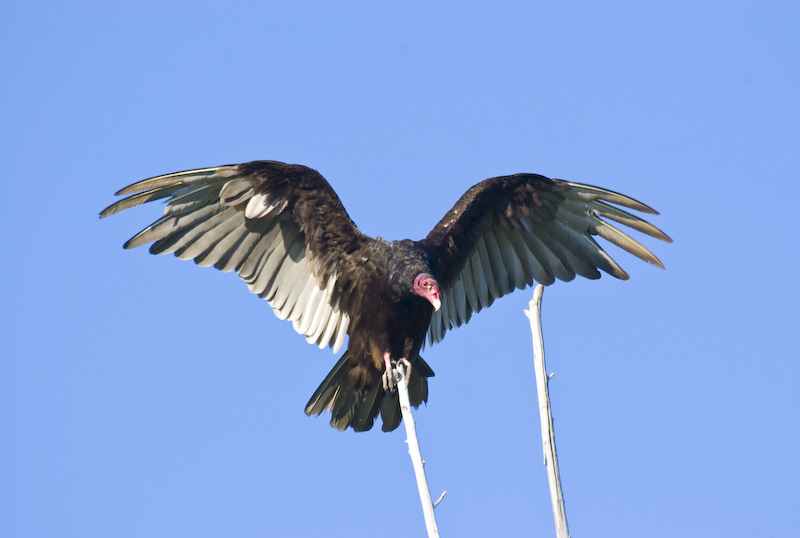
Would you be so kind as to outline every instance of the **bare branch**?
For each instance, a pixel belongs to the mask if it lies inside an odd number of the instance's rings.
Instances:
[[[525,310],[525,314],[529,318],[533,340],[535,373],[539,407],[541,430],[543,444],[544,462],[547,469],[549,485],[556,529],[557,538],[569,538],[566,514],[561,486],[555,443],[555,437],[547,383],[549,379],[546,373],[543,339],[541,325],[541,302],[544,289],[542,285],[537,285],[534,290],[533,297],[529,304],[529,310]]]
[[[407,442],[415,473],[427,530],[428,538],[439,538],[434,512],[434,505],[431,498],[417,436],[415,424],[411,409],[408,391],[408,376],[410,372],[410,364],[404,360],[397,363],[397,388],[399,395],[401,412],[407,435]],[[437,503],[444,497],[444,492]]]

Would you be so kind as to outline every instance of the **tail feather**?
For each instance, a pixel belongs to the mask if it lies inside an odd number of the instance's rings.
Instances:
[[[325,411],[331,411],[333,403],[345,376],[347,372],[346,365],[349,358],[349,352],[345,352],[340,359],[326,377],[312,396],[307,405],[305,411],[307,415],[318,415]]]
[[[379,393],[384,393],[381,383],[375,383],[371,389],[366,392],[353,409],[353,416],[351,421],[351,425],[355,431],[367,431],[373,426],[374,420],[377,414],[380,402]]]
[[[356,408],[356,403],[360,395],[353,391],[340,391],[336,400],[334,400],[334,405],[331,411],[331,425],[340,431],[343,431],[351,424],[354,411]]]
[[[398,427],[402,419],[399,403],[399,397],[396,391],[385,396],[382,402],[380,411],[382,423],[382,430],[387,432],[392,431]],[[411,387],[409,384],[409,390]]]
[[[401,417],[397,392],[386,393],[379,379],[370,386],[354,388],[348,375],[350,354],[345,352],[311,397],[305,408],[306,415],[318,415],[326,411],[331,413],[331,425],[341,431],[349,427],[356,431],[366,431],[372,428],[375,419],[380,412],[383,431],[392,431],[400,425]],[[409,398],[413,406],[417,407],[423,402],[427,402],[428,390],[427,378],[435,375],[430,367],[419,355],[412,363],[411,373],[409,377]]]

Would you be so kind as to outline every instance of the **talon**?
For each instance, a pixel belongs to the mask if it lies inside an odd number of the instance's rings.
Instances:
[[[402,367],[402,375],[405,386],[408,386],[409,381],[412,368],[411,364],[405,357],[401,357],[401,358],[397,360],[395,368],[398,373]],[[395,378],[400,382],[399,381],[399,377]]]
[[[392,363],[389,353],[387,351],[384,356],[385,369],[382,378],[383,387],[385,391],[389,392],[394,390],[396,385],[396,377],[395,368]]]
[[[399,358],[398,363],[403,365],[404,371],[404,375],[407,381],[409,378],[412,366],[410,362],[404,357],[400,359]]]
[[[392,375],[391,371],[384,371],[381,377],[383,389],[388,392],[394,391],[395,384],[392,379]]]

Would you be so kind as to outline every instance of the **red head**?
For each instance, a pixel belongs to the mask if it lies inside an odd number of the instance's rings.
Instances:
[[[421,273],[415,278],[414,285],[414,293],[428,300],[433,306],[436,311],[441,307],[441,297],[438,283],[433,276],[427,273]]]

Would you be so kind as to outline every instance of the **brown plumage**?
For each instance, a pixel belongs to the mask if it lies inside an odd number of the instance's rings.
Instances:
[[[622,280],[629,277],[592,238],[597,234],[651,264],[664,267],[648,249],[609,223],[608,219],[663,241],[672,241],[658,228],[612,204],[652,214],[658,213],[640,202],[612,191],[532,174],[519,174],[485,180],[468,190],[423,241],[388,241],[363,235],[353,223],[332,188],[318,172],[307,167],[269,160],[179,172],[138,182],[116,193],[128,196],[103,210],[101,217],[157,199],[170,197],[162,217],[125,243],[125,249],[151,243],[150,253],[174,255],[225,271],[236,271],[252,291],[268,301],[278,316],[292,321],[296,331],[318,346],[339,349],[349,334],[348,348],[306,405],[306,414],[332,413],[331,424],[338,429],[369,430],[380,412],[384,431],[394,430],[401,422],[396,392],[385,390],[381,379],[387,360],[407,359],[412,365],[409,388],[412,405],[427,401],[428,379],[434,373],[418,354],[427,336],[429,343],[441,341],[446,331],[462,324],[499,297],[537,281],[546,285],[575,277],[600,278],[600,269]]]

